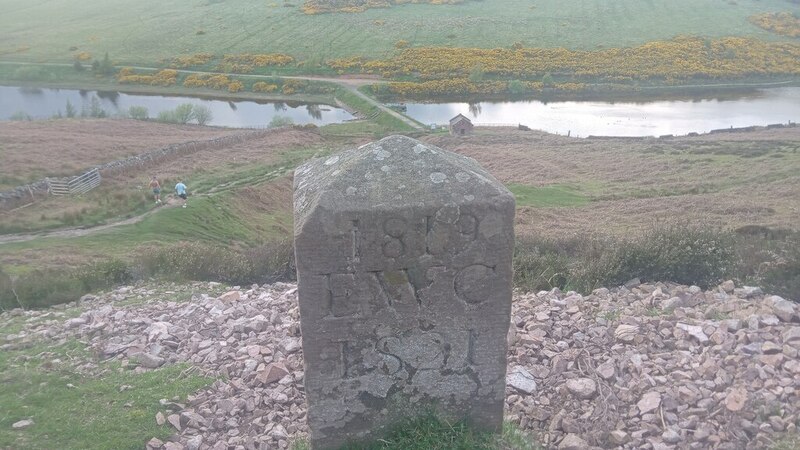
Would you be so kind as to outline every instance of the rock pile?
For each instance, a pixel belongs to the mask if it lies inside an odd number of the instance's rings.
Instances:
[[[631,284],[617,289],[598,289],[588,296],[556,290],[516,296],[509,339],[510,347],[509,366],[536,381],[534,390],[509,382],[506,418],[535,433],[543,445],[561,449],[602,448],[703,449],[765,448],[779,433],[796,431],[800,418],[800,328],[797,305],[776,296],[765,296],[759,288],[737,287],[727,281],[715,290],[703,292],[700,288],[668,284]]]
[[[669,284],[628,283],[627,287],[596,290],[589,296],[555,291],[515,295],[510,331],[506,419],[531,432],[547,448],[724,449],[764,448],[783,433],[796,432],[800,417],[800,318],[796,303],[727,282],[712,290]],[[307,434],[296,286],[280,284],[231,290],[221,295],[195,294],[189,302],[167,301],[153,285],[120,288],[110,293],[81,299],[82,315],[64,321],[58,310],[16,311],[0,316],[0,325],[10,317],[25,315],[31,325],[0,340],[0,350],[15,348],[40,338],[59,340],[77,338],[88,345],[100,359],[116,359],[140,372],[183,361],[205,373],[223,377],[186,399],[162,399],[163,410],[153,420],[176,429],[170,443],[152,439],[147,448],[188,449],[250,449],[287,448],[292,440]],[[90,372],[98,368],[95,361],[82,361],[75,369]],[[220,287],[206,283],[194,285],[194,291],[214,292]]]

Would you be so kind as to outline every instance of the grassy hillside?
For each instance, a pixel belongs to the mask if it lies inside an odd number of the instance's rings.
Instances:
[[[798,169],[800,162],[800,127],[747,133],[736,133],[666,139],[576,139],[536,132],[482,129],[467,139],[440,135],[422,136],[424,140],[477,159],[518,197],[516,230],[521,242],[538,242],[558,257],[549,264],[565,264],[576,256],[558,253],[581,251],[581,243],[597,238],[610,240],[590,249],[615,248],[617,241],[649,233],[653,226],[668,225],[666,239],[675,234],[674,224],[687,225],[716,240],[704,230],[739,230],[742,240],[739,275],[757,280],[774,261],[790,274],[794,269],[780,261],[793,261],[794,256],[779,256],[797,250],[796,244],[783,239],[797,232]],[[166,187],[183,177],[193,194],[186,210],[174,204],[147,212],[138,221],[86,234],[79,230],[2,245],[2,270],[15,277],[41,269],[64,269],[94,261],[145,258],[148,272],[169,273],[179,261],[172,261],[171,248],[189,243],[186,268],[204,260],[261,261],[265,256],[251,251],[291,236],[291,182],[287,177],[301,161],[373,140],[376,129],[362,124],[325,127],[320,132],[285,130],[261,140],[198,153],[159,165],[158,171]],[[0,228],[32,231],[65,226],[78,207],[77,224],[114,222],[127,215],[136,215],[154,208],[144,187],[151,169],[106,179],[107,187],[77,199],[51,199],[0,217]],[[239,279],[254,269],[248,264],[222,276]],[[220,267],[203,269],[202,277],[215,277]],[[245,256],[209,250],[203,246],[225,249]],[[125,201],[114,202],[114,191]],[[53,121],[54,128],[66,126]]]
[[[625,47],[687,34],[711,37],[747,35],[769,40],[786,39],[757,27],[746,20],[752,14],[781,11],[800,12],[800,5],[784,1],[724,0],[576,0],[567,4],[557,0],[486,0],[453,5],[412,4],[351,14],[304,15],[296,3],[290,8],[279,3],[256,0],[92,0],[81,2],[73,0],[0,0],[0,28],[4,31],[0,44],[0,60],[70,62],[82,52],[99,59],[106,51],[119,64],[149,64],[179,55],[207,52],[219,55],[227,53],[286,53],[303,62],[306,69],[327,59],[351,56],[384,57],[394,54],[397,41],[405,40],[412,46],[508,47],[517,42],[533,47],[561,47],[586,50],[615,47]]]

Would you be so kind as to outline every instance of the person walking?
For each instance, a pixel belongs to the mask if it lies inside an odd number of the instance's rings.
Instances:
[[[176,194],[182,199],[183,199],[183,203],[182,207],[186,209],[187,203],[187,189],[185,184],[181,180],[176,184],[175,189]]]
[[[156,176],[153,176],[149,184],[149,186],[152,190],[154,197],[156,205],[162,204],[161,197],[161,187],[159,182]]]

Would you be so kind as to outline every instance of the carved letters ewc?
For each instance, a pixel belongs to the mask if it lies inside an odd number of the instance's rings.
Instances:
[[[398,420],[431,410],[450,419],[464,418],[479,428],[494,430],[502,426],[507,348],[506,337],[510,318],[513,238],[514,196],[473,160],[403,136],[392,136],[370,144],[301,166],[295,173],[295,242],[307,397],[312,444],[316,448],[334,448],[346,442],[371,438]]]

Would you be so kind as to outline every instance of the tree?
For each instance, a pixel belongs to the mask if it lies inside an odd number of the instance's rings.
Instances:
[[[213,115],[211,110],[208,106],[204,105],[194,105],[192,109],[192,115],[199,125],[205,125],[213,119]]]

